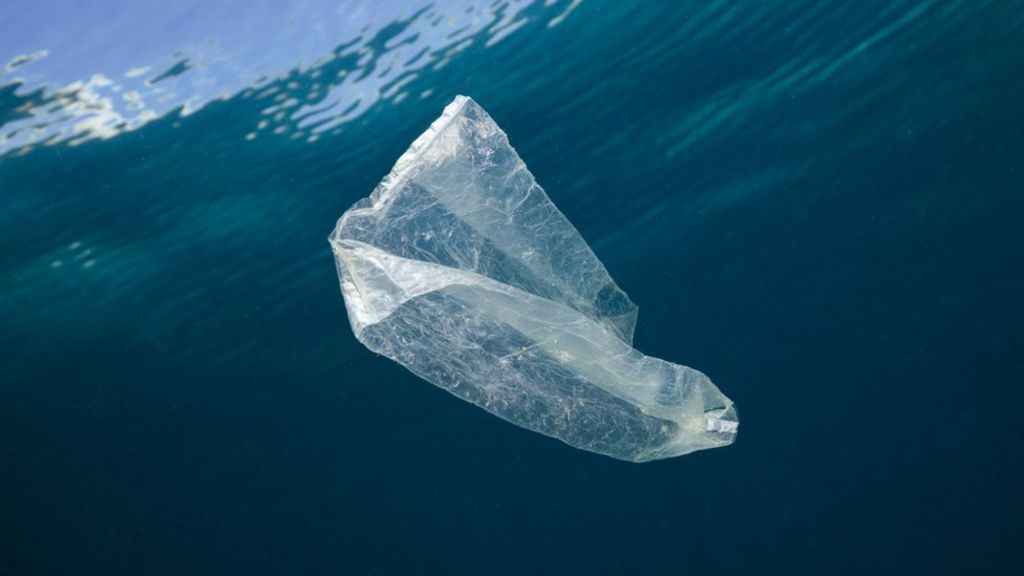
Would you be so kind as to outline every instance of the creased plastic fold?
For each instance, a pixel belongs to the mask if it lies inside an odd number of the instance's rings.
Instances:
[[[405,153],[375,191],[343,214],[330,238],[349,319],[355,336],[370,349],[398,362],[422,378],[510,422],[587,450],[638,463],[732,443],[739,425],[733,405],[701,371],[643,355],[631,346],[638,311],[575,229],[542,190],[493,120],[473,100],[459,95]]]

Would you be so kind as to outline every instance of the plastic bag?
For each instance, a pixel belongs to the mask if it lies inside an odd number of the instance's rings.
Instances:
[[[575,229],[542,190],[493,120],[473,100],[459,95],[401,157],[375,191],[343,214],[330,238],[351,326],[357,338],[372,350],[398,362],[422,378],[513,423],[559,439],[575,447],[638,463],[732,443],[739,423],[731,403],[702,372],[644,355],[630,346],[638,311]]]

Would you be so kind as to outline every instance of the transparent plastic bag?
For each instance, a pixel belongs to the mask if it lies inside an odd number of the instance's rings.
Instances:
[[[640,354],[631,344],[638,311],[575,229],[545,194],[508,142],[507,137],[479,105],[460,95],[402,157],[369,197],[358,202],[342,216],[330,238],[350,322],[357,338],[372,350],[398,362],[422,378],[517,425],[560,439],[575,447],[638,463],[732,443],[739,425],[731,401],[700,371]]]

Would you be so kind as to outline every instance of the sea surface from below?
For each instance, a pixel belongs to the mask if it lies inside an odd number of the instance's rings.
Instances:
[[[430,573],[579,574],[1008,574],[1023,570],[1022,426],[1014,411],[1024,400],[1024,9],[1015,1],[768,2],[470,1],[141,2],[105,1],[87,9],[49,0],[18,6],[0,26],[0,574]],[[326,237],[343,211],[372,190],[400,155],[458,93],[470,95],[492,115],[542,186],[640,308],[635,344],[644,353],[701,369],[737,404],[742,424],[734,446],[636,466],[580,451],[496,419],[365,350],[351,334]]]

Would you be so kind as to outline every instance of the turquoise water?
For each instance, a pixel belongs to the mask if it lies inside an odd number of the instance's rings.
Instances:
[[[0,217],[0,574],[273,573],[1012,573],[1022,568],[1021,427],[1013,411],[1022,402],[1024,218],[1024,11],[1017,2],[584,2],[310,2],[283,9],[270,3],[157,5],[107,2],[86,14],[54,1],[18,8],[0,29]],[[645,353],[700,368],[736,401],[743,424],[734,446],[640,466],[609,460],[513,427],[433,387],[359,345],[348,326],[326,237],[341,213],[375,186],[413,139],[457,93],[470,95],[495,117],[535,176],[640,308],[635,345]]]

